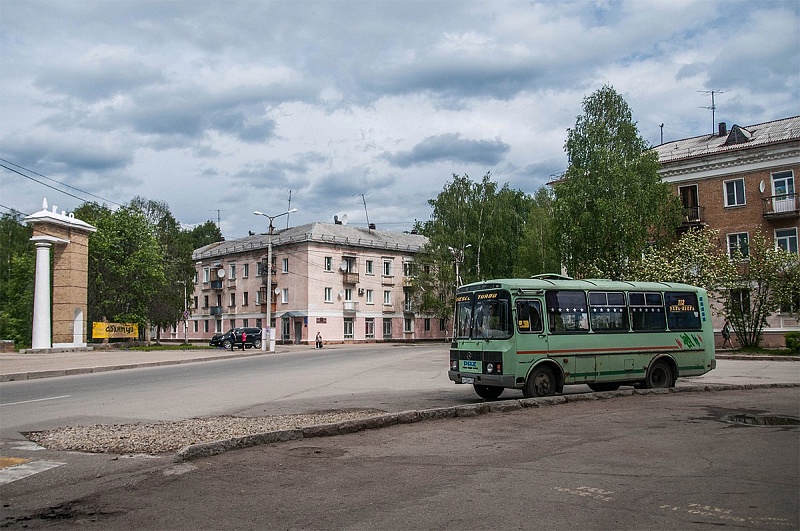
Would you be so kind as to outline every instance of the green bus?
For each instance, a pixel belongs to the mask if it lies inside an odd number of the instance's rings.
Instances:
[[[521,389],[525,397],[549,396],[562,392],[565,385],[586,384],[594,391],[612,391],[625,384],[643,388],[666,388],[674,386],[678,377],[701,375],[715,368],[714,338],[708,296],[702,288],[679,283],[633,282],[592,279],[576,280],[559,275],[547,274],[525,279],[502,279],[478,282],[458,287],[456,297],[454,340],[451,345],[449,379],[458,384],[472,384],[477,394],[484,399],[498,399],[505,389]]]

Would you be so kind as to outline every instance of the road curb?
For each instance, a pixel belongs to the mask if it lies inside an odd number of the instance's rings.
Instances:
[[[674,393],[695,392],[709,392],[800,387],[800,384],[788,383],[770,383],[768,384],[707,384],[665,389],[629,389],[547,397],[495,401],[421,410],[412,410],[326,424],[314,425],[302,428],[259,433],[245,436],[185,446],[174,455],[174,462],[181,462],[220,454],[232,450],[267,444],[318,437],[327,437],[403,424],[448,418],[467,418],[492,413],[503,413],[522,409],[546,407],[575,402],[610,399],[638,395],[666,395]]]

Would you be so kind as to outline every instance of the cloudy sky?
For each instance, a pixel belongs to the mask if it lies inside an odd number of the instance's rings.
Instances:
[[[653,144],[671,140],[712,133],[711,90],[715,90],[716,121],[749,125],[800,114],[800,4],[797,0],[523,1],[175,1],[0,1],[0,164],[17,171],[0,168],[0,213],[15,209],[27,214],[40,210],[43,197],[67,211],[88,200],[122,205],[137,195],[166,202],[177,219],[188,226],[219,217],[227,240],[266,230],[267,220],[253,215],[254,209],[276,215],[294,207],[291,225],[328,220],[346,213],[352,224],[376,223],[380,229],[405,230],[430,217],[429,199],[436,197],[454,173],[479,179],[489,170],[497,182],[531,193],[566,168],[564,141],[581,110],[582,99],[606,83],[612,85],[629,103],[642,136]]]

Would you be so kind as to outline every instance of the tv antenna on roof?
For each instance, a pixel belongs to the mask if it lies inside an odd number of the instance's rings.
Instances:
[[[365,198],[365,196],[362,192],[361,197],[364,206],[366,218],[367,225],[370,229],[371,231],[371,226],[369,222],[369,220],[367,206]]]
[[[716,126],[715,112],[716,108],[715,101],[715,95],[724,93],[727,91],[715,90],[710,90],[706,91],[696,91],[706,95],[710,94],[712,103],[710,107],[700,107],[703,108],[712,110],[712,135],[713,137]]]
[[[221,230],[220,225],[221,227],[221,222],[220,213],[221,211],[225,211],[225,209],[211,209],[211,211],[216,211],[217,213],[217,227]]]

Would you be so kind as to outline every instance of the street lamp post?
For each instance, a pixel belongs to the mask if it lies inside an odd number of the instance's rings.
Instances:
[[[254,215],[263,216],[269,218],[268,243],[267,278],[267,298],[266,321],[262,329],[262,342],[261,351],[267,351],[266,343],[269,342],[269,351],[274,353],[275,347],[275,331],[271,326],[271,308],[272,288],[271,283],[272,241],[272,237],[274,229],[273,223],[275,219],[281,216],[296,212],[295,208],[282,213],[272,216],[266,214],[259,211],[254,211]]]
[[[184,328],[184,344],[188,344],[188,315],[187,286],[187,282],[179,280],[179,283],[183,284],[184,288],[184,310],[183,314]]]
[[[470,243],[458,250],[448,246],[448,248],[454,256],[455,266],[455,292],[461,284],[461,281],[459,269],[459,265],[463,262],[465,249],[471,247]],[[453,339],[457,338],[456,337],[457,313],[457,302],[455,301],[456,297],[454,295],[454,306],[453,329]]]

